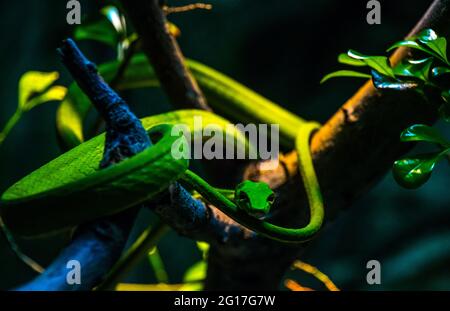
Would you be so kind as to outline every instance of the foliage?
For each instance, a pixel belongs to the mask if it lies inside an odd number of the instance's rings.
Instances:
[[[74,37],[77,40],[92,40],[106,44],[117,49],[117,59],[122,60],[131,43],[135,40],[136,36],[134,33],[128,37],[126,20],[123,14],[121,14],[117,8],[113,6],[107,6],[101,9],[102,18],[101,19],[81,24],[81,25],[75,28]]]
[[[441,100],[439,111],[443,120],[450,123],[450,63],[447,57],[447,43],[446,38],[440,37],[431,29],[425,29],[415,36],[398,42],[387,48],[388,52],[400,47],[407,47],[418,51],[420,57],[412,59],[408,58],[393,66],[387,56],[368,56],[352,50],[338,56],[338,62],[347,65],[355,67],[366,67],[370,68],[370,74],[358,71],[342,70],[330,73],[323,78],[321,84],[334,77],[352,77],[371,78],[374,85],[377,89],[386,90],[405,91],[409,90],[417,92],[427,100],[432,92],[440,92]],[[429,126],[421,124],[414,124],[403,131],[399,137],[402,142],[425,142],[430,143],[437,147],[437,151],[429,153],[404,157],[394,162],[393,169],[393,174],[396,181],[405,188],[416,188],[424,184],[430,177],[437,162],[445,158],[450,153],[450,141],[446,140],[439,132]]]
[[[209,244],[202,242],[197,242],[197,248],[201,251],[202,255],[202,259],[190,267],[185,273],[183,279],[184,285],[182,290],[203,290],[203,282],[206,277],[207,269],[207,258],[209,250]]]
[[[133,43],[137,41],[137,34],[133,33],[129,34],[126,20],[124,15],[120,12],[118,8],[114,6],[107,6],[101,9],[101,18],[99,19],[83,23],[76,27],[74,31],[74,38],[77,40],[90,40],[100,42],[116,49],[117,51],[117,58],[119,61],[124,59],[127,52]],[[172,23],[168,23],[167,26],[170,33],[176,37],[180,35],[180,29]]]
[[[16,110],[12,117],[9,120],[0,134],[0,146],[7,136],[20,119],[23,114],[40,105],[52,101],[60,101],[65,97],[67,90],[65,87],[57,85],[53,85],[55,81],[59,78],[59,74],[56,72],[46,72],[28,71],[20,79],[19,83],[18,98],[18,105]]]
[[[388,57],[384,56],[369,56],[350,49],[347,54],[339,54],[338,61],[343,64],[356,67],[365,67],[370,69],[369,73],[350,70],[342,70],[331,73],[322,79],[322,83],[334,77],[350,77],[371,78],[376,88],[383,90],[413,90],[424,96],[428,88],[438,89],[441,93],[443,102],[440,109],[441,114],[445,120],[450,121],[450,84],[445,82],[450,70],[450,66],[446,53],[446,39],[436,35],[434,31],[428,29],[417,36],[394,44],[388,51],[401,46],[413,48],[427,55],[423,58],[406,60],[394,66],[390,64]],[[435,145],[439,150],[435,152],[400,159],[394,163],[394,176],[398,183],[408,188],[416,188],[428,180],[436,163],[447,155],[450,149],[450,143],[429,125],[416,124],[404,130],[400,136],[402,142],[426,142]],[[103,18],[93,22],[84,24],[76,28],[74,37],[79,40],[92,40],[101,42],[117,49],[118,60],[123,62],[126,53],[133,42],[137,40],[136,34],[128,34],[125,18],[115,7],[108,6],[101,10]],[[66,94],[66,88],[59,86],[51,86],[58,77],[57,73],[43,73],[31,72],[23,76],[20,83],[18,111],[23,112],[28,111],[42,103],[53,100],[62,100]],[[204,288],[202,283],[206,276],[208,244],[202,243],[197,243],[203,254],[202,259],[190,267],[185,273],[182,284],[172,284],[180,290],[200,290]],[[154,270],[158,281],[157,288],[161,288],[168,285],[169,280],[157,248],[155,246],[148,255],[148,259]],[[331,290],[337,289],[331,281],[322,273],[311,265],[297,263],[296,268],[311,274],[320,280]],[[180,33],[177,27],[172,24],[168,24],[169,29],[174,33]],[[2,141],[3,131],[0,135],[0,145]]]

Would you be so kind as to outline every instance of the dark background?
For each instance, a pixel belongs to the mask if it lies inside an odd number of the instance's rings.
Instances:
[[[367,25],[366,20],[366,0],[283,0],[209,0],[215,6],[211,12],[198,11],[169,16],[182,32],[179,42],[186,56],[200,61],[227,74],[303,117],[324,122],[355,92],[362,82],[356,79],[337,79],[320,86],[319,81],[324,74],[340,68],[335,58],[338,54],[352,48],[368,54],[382,54],[390,44],[406,35],[432,1],[382,1],[382,25]],[[322,269],[341,289],[407,289],[450,290],[450,269],[448,264],[450,257],[450,196],[448,190],[449,166],[443,163],[436,168],[430,181],[418,190],[410,191],[400,188],[389,173],[379,184],[328,227],[301,259]],[[74,28],[66,24],[66,1],[56,0],[0,1],[0,95],[0,128],[14,112],[17,102],[17,83],[23,73],[30,70],[47,71],[59,70],[62,76],[60,83],[68,85],[72,80],[60,63],[55,51],[60,41],[70,35]],[[57,102],[41,106],[26,114],[0,148],[0,193],[17,180],[60,154],[55,135],[55,114]],[[171,233],[163,239],[160,249],[171,282],[180,282],[184,271],[201,257],[193,242]],[[15,258],[2,237],[0,241],[0,289],[9,289],[32,278],[34,273]],[[167,111],[170,107],[161,91],[147,89],[127,94],[128,100],[140,117]],[[26,252],[46,266],[64,244],[62,236],[19,241]],[[366,283],[366,262],[372,259],[380,260],[382,267],[382,285],[370,286]],[[94,43],[82,43],[81,48],[97,63],[113,57],[112,53]],[[153,274],[145,260],[127,281],[147,283],[155,281]],[[290,275],[304,285],[318,289],[322,287],[311,277],[297,272]],[[99,4],[105,1],[82,1],[82,12],[86,15],[98,11]],[[145,211],[138,227],[142,229],[154,217]],[[188,1],[168,1],[174,5],[184,4]],[[441,129],[449,134],[448,126],[438,125]]]

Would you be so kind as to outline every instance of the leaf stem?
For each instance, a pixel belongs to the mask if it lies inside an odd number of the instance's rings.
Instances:
[[[0,134],[0,145],[2,144],[10,132],[18,122],[20,119],[23,113],[22,110],[18,109],[17,109],[13,115],[11,117],[6,124],[4,128]]]

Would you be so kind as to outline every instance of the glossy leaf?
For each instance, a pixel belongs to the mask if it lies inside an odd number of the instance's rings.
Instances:
[[[418,40],[422,42],[427,42],[435,40],[439,37],[438,36],[434,30],[429,28],[427,28],[418,33],[417,35],[412,37],[411,39]]]
[[[377,89],[386,90],[394,90],[403,91],[416,89],[421,85],[416,81],[404,81],[389,77],[382,75],[376,71],[372,69],[372,80],[374,85]]]
[[[393,175],[396,181],[402,186],[409,189],[414,189],[419,187],[425,183],[429,179],[437,161],[441,158],[441,153],[431,153],[429,154],[424,154],[413,157],[408,157],[395,161],[393,168]]]
[[[389,60],[386,56],[368,56],[360,53],[354,50],[349,50],[347,54],[351,58],[355,59],[356,60],[360,60],[367,64],[368,66],[382,74],[390,77],[395,78],[394,72],[393,71],[390,65]]]
[[[342,53],[338,55],[338,62],[340,63],[349,65],[354,66],[367,66],[367,65],[364,61],[350,57],[348,54]]]
[[[428,81],[429,77],[430,70],[433,62],[433,58],[429,57],[431,58],[427,58],[419,60],[406,60],[400,63],[396,66],[393,69],[396,76],[414,77],[424,81]]]
[[[402,132],[400,136],[401,141],[405,142],[418,141],[424,141],[432,143],[437,144],[444,147],[450,147],[450,143],[433,127],[422,124],[416,124],[409,127]]]
[[[120,40],[119,39],[119,35],[114,28],[114,26],[107,19],[103,18],[93,22],[88,23],[84,23],[76,27],[73,35],[76,40],[91,40],[100,42],[115,48]]]
[[[58,72],[48,72],[50,73],[31,71],[24,74],[19,81],[19,99],[18,108],[22,111],[28,111],[38,105],[49,101],[58,100],[62,100],[66,94],[66,88],[61,86],[56,86],[50,87],[59,77]]]
[[[397,42],[388,48],[387,51],[388,52],[392,51],[394,49],[401,47],[405,47],[419,50],[428,54],[433,55],[431,56],[436,56],[435,53],[424,47],[415,41],[411,40],[404,40]]]
[[[370,78],[372,77],[368,74],[354,71],[348,70],[341,70],[339,71],[333,72],[331,73],[326,75],[320,82],[321,84],[332,78],[339,77],[351,77],[366,78]]]
[[[103,18],[97,21],[81,25],[76,28],[74,35],[75,39],[80,40],[94,40],[108,45],[117,49],[118,57],[119,60],[123,59],[124,55],[130,44],[131,39],[127,37],[127,29],[125,17],[121,14],[117,8],[113,6],[106,6],[100,11],[105,18]]]
[[[447,54],[446,55],[447,42],[444,37],[438,37],[436,33],[431,29],[425,29],[417,35],[402,41],[396,43],[389,48],[388,51],[392,50],[399,47],[406,47],[419,50],[435,57],[441,60],[446,63],[448,63]]]
[[[439,37],[434,30],[430,29],[425,29],[422,31],[416,36],[414,38],[434,52],[443,60],[448,63],[447,54],[446,56],[447,43],[446,39],[443,37]]]
[[[116,7],[112,6],[107,6],[101,9],[101,13],[106,17],[113,26],[118,35],[125,39],[127,33],[126,26],[126,22],[124,16],[120,14],[119,10]]]
[[[443,60],[448,64],[448,60],[446,52],[447,47],[447,43],[446,38],[442,37],[440,37],[436,39],[431,41],[421,41],[421,42],[432,50]]]

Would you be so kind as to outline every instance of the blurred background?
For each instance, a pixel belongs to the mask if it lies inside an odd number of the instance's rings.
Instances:
[[[182,33],[179,42],[185,56],[202,62],[234,78],[281,105],[305,118],[325,122],[363,83],[357,79],[337,79],[320,86],[319,81],[325,74],[340,68],[336,59],[338,54],[352,48],[367,54],[382,54],[389,45],[405,36],[423,14],[432,0],[403,1],[397,0],[381,1],[382,12],[381,25],[367,25],[366,20],[366,0],[280,0],[204,0],[213,5],[213,11],[196,11],[170,15],[169,19],[179,27]],[[302,260],[319,268],[330,277],[339,288],[349,290],[450,290],[450,196],[448,190],[449,166],[442,162],[435,170],[430,181],[418,190],[410,191],[400,188],[389,173],[380,183],[324,230],[323,234],[309,247]],[[72,34],[74,28],[66,23],[66,0],[29,0],[25,2],[0,1],[0,95],[0,129],[15,111],[17,103],[17,84],[21,75],[29,70],[61,72],[59,84],[68,85],[73,81],[61,64],[55,51],[61,41]],[[16,181],[61,154],[55,135],[55,114],[58,103],[50,103],[38,107],[25,115],[0,148],[0,194]],[[185,271],[200,259],[201,254],[193,241],[180,237],[171,231],[162,241],[159,250],[171,283],[181,282]],[[2,235],[0,241],[0,289],[10,289],[34,277],[35,273],[16,259]],[[168,111],[170,107],[162,91],[145,89],[124,95],[140,117]],[[56,256],[65,242],[63,235],[29,240],[18,240],[24,251],[45,266]],[[114,58],[114,52],[94,42],[82,42],[80,46],[90,59],[98,63]],[[129,276],[126,281],[137,283],[155,283],[155,274],[145,259]],[[366,282],[366,263],[373,258],[381,262],[383,284],[370,286]],[[288,274],[303,285],[318,289],[323,287],[313,277],[300,272]],[[83,15],[95,14],[106,1],[80,0]],[[143,211],[135,230],[134,236],[155,219],[149,212]],[[183,5],[191,2],[182,0],[167,2],[173,5]],[[449,126],[436,125],[449,137]]]

